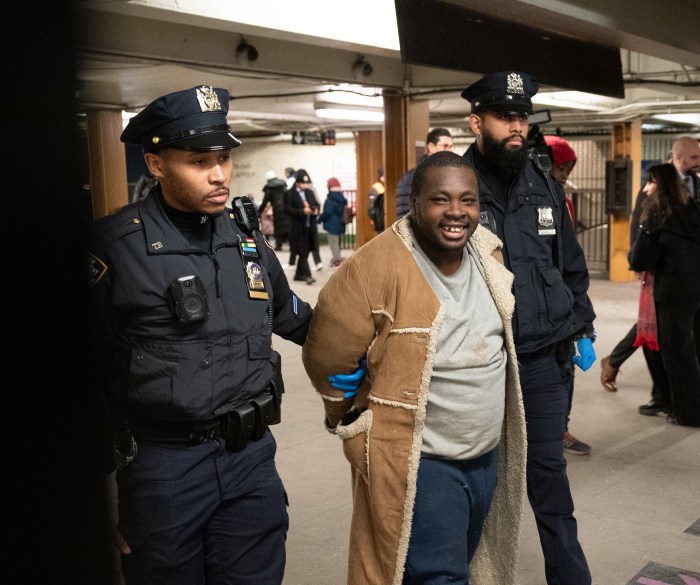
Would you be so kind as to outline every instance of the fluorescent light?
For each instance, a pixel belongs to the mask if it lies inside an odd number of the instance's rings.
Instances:
[[[653,118],[657,119],[671,122],[692,125],[695,126],[700,126],[700,113],[680,113],[676,114],[660,114],[652,116]]]
[[[561,91],[557,92],[549,92],[539,93],[532,97],[532,102],[539,105],[544,105],[556,107],[586,110],[603,112],[622,103],[622,100],[616,100],[602,96],[583,92],[571,91]]]
[[[318,117],[331,119],[373,122],[384,122],[384,115],[383,111],[364,108],[338,107],[332,104],[316,104],[315,107],[316,114]]]
[[[328,92],[323,94],[322,99],[327,103],[379,108],[383,108],[383,103],[382,90],[379,88],[369,88],[358,85],[351,84],[331,85]]]
[[[131,118],[135,117],[136,116],[138,112],[129,112],[125,110],[122,110],[122,124],[123,130],[127,126]]]
[[[659,131],[665,128],[665,125],[661,124],[642,123],[641,128],[644,131]]]

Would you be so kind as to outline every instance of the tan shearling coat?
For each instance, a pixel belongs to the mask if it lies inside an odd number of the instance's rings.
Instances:
[[[351,465],[354,501],[348,563],[348,585],[400,585],[408,548],[429,385],[439,329],[444,317],[443,309],[413,258],[409,214],[366,244],[341,264],[320,293],[306,342],[302,350],[303,363],[314,386],[323,398],[327,428],[342,438],[344,453]],[[486,282],[503,321],[507,351],[506,400],[496,492],[471,569],[471,585],[509,585],[513,583],[519,539],[519,528],[525,491],[526,440],[524,415],[511,322],[514,306],[511,273],[503,266],[500,239],[480,226],[470,238],[484,268]],[[354,399],[343,399],[343,392],[332,388],[326,377],[335,373],[355,371],[359,357],[367,355],[368,377]],[[344,425],[340,420],[352,409],[363,409],[356,419]]]

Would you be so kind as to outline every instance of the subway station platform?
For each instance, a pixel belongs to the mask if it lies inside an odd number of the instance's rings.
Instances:
[[[608,392],[600,385],[600,361],[624,335],[636,319],[640,283],[636,282],[616,283],[593,278],[589,291],[597,314],[595,324],[598,336],[595,346],[598,359],[587,373],[578,370],[569,432],[592,446],[590,455],[567,456],[568,472],[573,494],[580,539],[592,572],[594,585],[700,585],[700,429],[671,425],[662,417],[640,416],[636,408],[649,401],[651,384],[641,350],[636,352],[620,369],[617,394]],[[274,336],[274,346],[282,355],[286,391],[283,404],[283,422],[272,429],[278,444],[277,464],[289,496],[290,527],[287,544],[287,564],[284,585],[344,585],[351,510],[350,468],[342,453],[340,440],[324,430],[322,402],[309,383],[301,362],[301,348]],[[517,563],[518,585],[545,585],[543,559],[532,513],[526,501]],[[320,250],[325,269],[313,273],[317,281],[311,285],[292,281],[293,270],[286,271],[296,293],[313,304],[321,288],[335,269],[327,268],[330,255],[327,245]],[[283,265],[288,259],[288,252],[279,252]],[[343,256],[348,257],[352,252],[344,249]],[[342,332],[338,332],[338,343],[342,343]]]

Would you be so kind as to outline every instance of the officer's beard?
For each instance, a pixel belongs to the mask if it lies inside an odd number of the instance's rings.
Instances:
[[[484,130],[482,133],[482,154],[487,161],[496,169],[511,175],[515,174],[522,169],[526,161],[526,154],[525,143],[521,148],[513,149],[506,148],[506,143],[510,140],[510,136],[500,141],[496,140],[490,132]]]

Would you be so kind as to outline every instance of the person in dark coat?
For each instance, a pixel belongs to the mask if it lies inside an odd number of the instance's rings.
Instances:
[[[313,284],[316,280],[312,277],[308,259],[308,255],[317,243],[318,233],[317,218],[320,213],[320,207],[313,191],[309,188],[311,181],[308,174],[303,168],[296,172],[294,186],[286,191],[284,197],[284,208],[291,220],[290,233],[290,244],[291,254],[297,256],[295,276],[294,281],[304,281],[308,284]]]
[[[240,216],[238,204],[253,204],[236,198],[232,208],[226,207],[233,168],[231,150],[241,145],[226,121],[230,97],[227,89],[200,86],[159,97],[131,119],[120,137],[123,143],[141,145],[145,163],[158,182],[148,196],[97,220],[91,227],[87,254],[96,387],[104,398],[106,431],[103,442],[105,472],[116,468],[119,518],[114,537],[120,551],[122,574],[127,585],[184,585],[220,582],[282,584],[286,557],[285,544],[289,521],[285,488],[275,466],[276,441],[269,426],[280,422],[282,384],[280,355],[272,348],[273,334],[300,346],[305,340],[313,309],[290,289],[277,256]]]
[[[281,251],[285,242],[289,240],[289,225],[290,221],[284,210],[284,194],[287,189],[286,182],[278,177],[273,170],[266,171],[266,183],[263,188],[264,196],[259,209],[260,215],[265,209],[269,201],[272,205],[274,232],[274,247],[275,251]]]
[[[453,148],[453,139],[451,134],[448,129],[439,127],[433,129],[427,134],[425,146],[426,152],[418,162],[421,162],[424,158],[437,152],[447,150],[451,151]],[[409,199],[411,184],[415,170],[415,166],[404,173],[397,184],[396,191],[396,219],[403,217],[409,210]]]
[[[330,267],[335,267],[339,266],[341,261],[340,240],[340,236],[345,233],[345,224],[343,221],[343,212],[348,203],[346,198],[343,194],[339,180],[335,177],[331,177],[327,182],[329,192],[323,206],[323,212],[318,218],[318,222],[323,224],[323,226],[328,235],[328,240],[332,256],[330,262]]]
[[[468,125],[477,138],[463,156],[478,170],[481,225],[493,231],[503,243],[505,266],[514,273],[515,313],[513,323],[528,435],[527,493],[536,521],[544,558],[547,585],[591,585],[592,579],[585,555],[578,540],[577,525],[563,448],[570,380],[574,373],[574,364],[586,372],[595,360],[593,320],[596,316],[588,294],[589,276],[584,254],[578,242],[566,208],[564,192],[538,157],[529,157],[527,149],[528,117],[533,114],[531,97],[538,92],[539,82],[526,72],[504,71],[485,76],[464,90],[460,95],[472,105]]]
[[[653,296],[656,313],[656,329],[658,343],[670,391],[668,422],[688,426],[700,427],[700,365],[697,358],[694,328],[700,320],[700,206],[686,191],[674,166],[670,164],[653,165],[647,172],[644,190],[647,198],[643,205],[639,234],[630,254],[630,265],[636,272],[653,271],[654,277]]]

